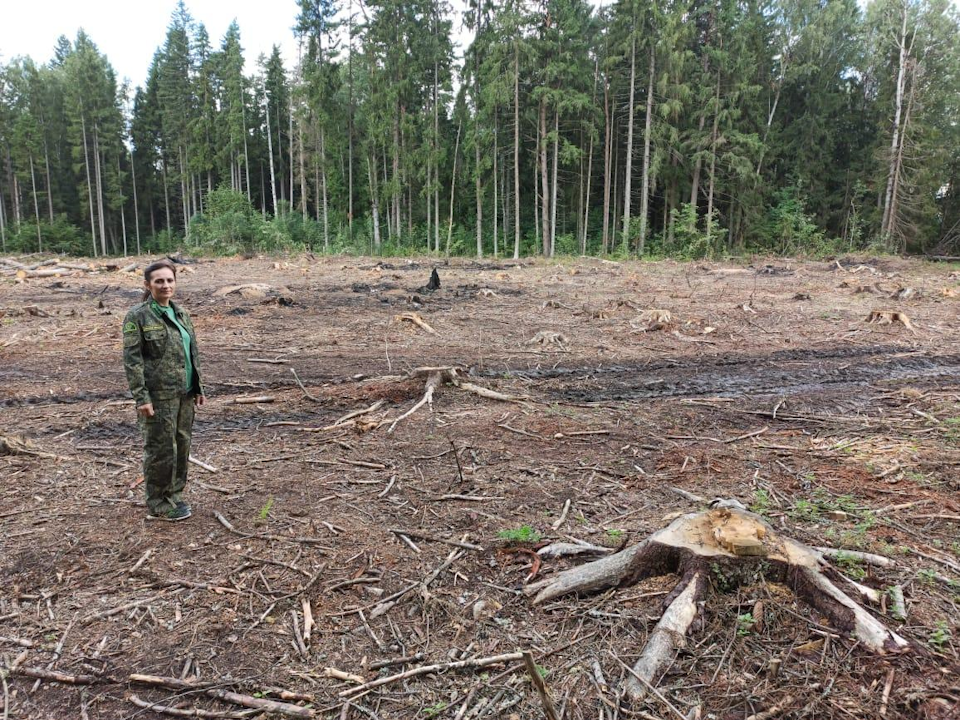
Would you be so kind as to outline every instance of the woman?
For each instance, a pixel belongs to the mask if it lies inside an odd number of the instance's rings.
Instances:
[[[192,323],[186,312],[172,300],[176,287],[176,267],[169,260],[160,260],[147,266],[144,271],[144,301],[129,311],[123,324],[124,364],[129,387],[135,402],[144,445],[143,472],[148,518],[175,521],[185,520],[191,516],[191,509],[182,496],[186,481],[195,406],[203,406],[205,399],[199,371],[196,337]]]

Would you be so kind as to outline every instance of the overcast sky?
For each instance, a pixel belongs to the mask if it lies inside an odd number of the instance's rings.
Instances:
[[[73,41],[82,27],[116,70],[119,81],[128,78],[133,86],[143,85],[154,53],[163,43],[176,0],[29,0],[7,3],[0,21],[0,58],[5,62],[19,55],[29,56],[41,65],[51,59],[56,40],[61,34]],[[298,10],[296,0],[186,0],[185,5],[195,21],[205,25],[213,47],[218,48],[231,21],[237,19],[246,60],[245,70],[251,74],[258,54],[269,55],[274,44],[279,45],[289,68],[295,63],[297,50],[292,30]]]
[[[81,27],[109,60],[121,82],[126,78],[135,87],[145,82],[149,65],[155,52],[163,43],[176,0],[30,0],[16,2],[10,1],[0,17],[0,61],[6,62],[17,56],[28,56],[41,65],[51,60],[57,37],[65,34],[72,42]],[[297,44],[292,30],[298,11],[297,0],[185,0],[185,5],[195,21],[205,25],[213,47],[217,50],[231,21],[237,19],[245,52],[247,74],[254,73],[256,60],[260,54],[269,55],[274,44],[279,45],[287,67],[291,70],[297,59]],[[454,35],[462,28],[458,17],[454,22]],[[464,0],[454,0],[453,7],[462,7]]]

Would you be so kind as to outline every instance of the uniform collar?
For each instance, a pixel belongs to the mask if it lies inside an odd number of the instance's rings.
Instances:
[[[149,303],[152,310],[159,315],[163,315],[164,311],[163,307],[155,300],[151,299]],[[181,313],[179,309],[175,303],[171,300],[168,307],[173,311],[175,315],[179,317]]]

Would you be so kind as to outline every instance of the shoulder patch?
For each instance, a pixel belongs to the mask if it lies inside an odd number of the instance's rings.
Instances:
[[[134,333],[138,331],[138,327],[136,323],[132,321],[124,323],[123,330],[124,333]]]

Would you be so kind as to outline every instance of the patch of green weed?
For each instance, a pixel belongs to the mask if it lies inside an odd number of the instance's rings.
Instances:
[[[766,515],[770,508],[770,499],[769,494],[764,488],[757,488],[753,494],[753,501],[750,506],[751,511],[760,515]]]
[[[936,627],[928,636],[928,642],[938,649],[942,649],[952,638],[952,634],[946,621],[941,620],[936,623]]]
[[[539,541],[542,537],[540,533],[527,524],[517,528],[498,531],[497,538],[511,542],[524,543],[534,543]]]

